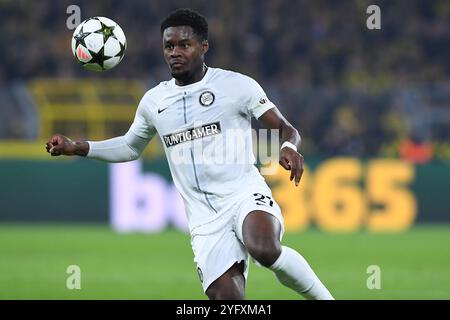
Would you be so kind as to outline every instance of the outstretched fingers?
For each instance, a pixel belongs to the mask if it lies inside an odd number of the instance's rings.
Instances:
[[[298,186],[304,171],[303,164],[304,160],[303,156],[299,155],[299,161],[298,165],[296,169],[295,180],[295,185]]]
[[[303,156],[296,152],[291,152],[281,157],[279,162],[286,170],[290,170],[290,181],[294,181],[296,186],[298,186],[302,176],[304,170],[303,167],[303,163],[304,161]]]

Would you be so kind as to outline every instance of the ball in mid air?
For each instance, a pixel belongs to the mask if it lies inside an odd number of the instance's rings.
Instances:
[[[93,17],[82,22],[75,30],[72,37],[72,51],[77,61],[83,65],[86,69],[96,71],[103,71],[111,69],[117,65],[123,58],[127,45],[125,34],[119,25],[109,18],[103,17]]]

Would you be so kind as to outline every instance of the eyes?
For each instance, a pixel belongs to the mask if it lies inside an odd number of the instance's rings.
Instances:
[[[177,46],[181,49],[185,49],[184,50],[189,48],[191,46],[190,43],[186,42],[184,43],[182,43]],[[172,50],[176,47],[171,43],[166,43],[164,46],[165,49],[168,50]]]

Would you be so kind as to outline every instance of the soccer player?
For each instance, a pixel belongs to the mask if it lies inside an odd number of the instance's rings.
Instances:
[[[266,128],[279,129],[281,144],[279,162],[283,168],[291,171],[290,178],[298,186],[303,170],[303,157],[297,151],[301,141],[299,133],[283,116],[255,80],[239,73],[205,66],[204,56],[208,50],[208,25],[206,19],[198,13],[189,9],[177,9],[160,24],[164,56],[173,77],[170,81],[164,81],[147,92],[140,101],[133,123],[126,135],[102,141],[75,142],[62,135],[56,134],[49,139],[45,148],[53,156],[64,155],[68,156],[77,155],[109,162],[122,162],[136,160],[156,133],[161,137],[174,182],[184,201],[191,235],[191,242],[200,279],[206,295],[211,299],[243,299],[248,271],[250,255],[258,264],[271,270],[282,284],[294,290],[308,299],[334,299],[302,256],[294,250],[281,244],[284,227],[283,218],[279,207],[272,197],[271,191],[255,166],[251,143],[251,118],[255,116]],[[236,132],[240,132],[245,143],[236,143],[237,154],[229,156],[232,151],[226,143]],[[223,153],[227,154],[225,163],[211,161]],[[240,162],[242,154],[253,160],[246,163]]]

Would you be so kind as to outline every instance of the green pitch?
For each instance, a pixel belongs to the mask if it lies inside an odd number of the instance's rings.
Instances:
[[[105,226],[67,225],[4,225],[0,226],[0,299],[206,299],[202,291],[194,263],[188,235],[174,231],[152,235],[115,233]],[[365,232],[353,234],[329,234],[312,230],[296,234],[286,234],[283,243],[294,248],[305,256],[319,276],[337,299],[450,299],[450,226],[421,226],[401,234],[372,234]],[[298,299],[297,295],[277,282],[269,271],[251,264],[247,288],[247,299]],[[81,290],[68,290],[66,286],[66,270],[69,265],[78,265],[81,270]],[[369,290],[366,285],[368,276],[367,269],[371,264],[381,267],[381,289]]]

